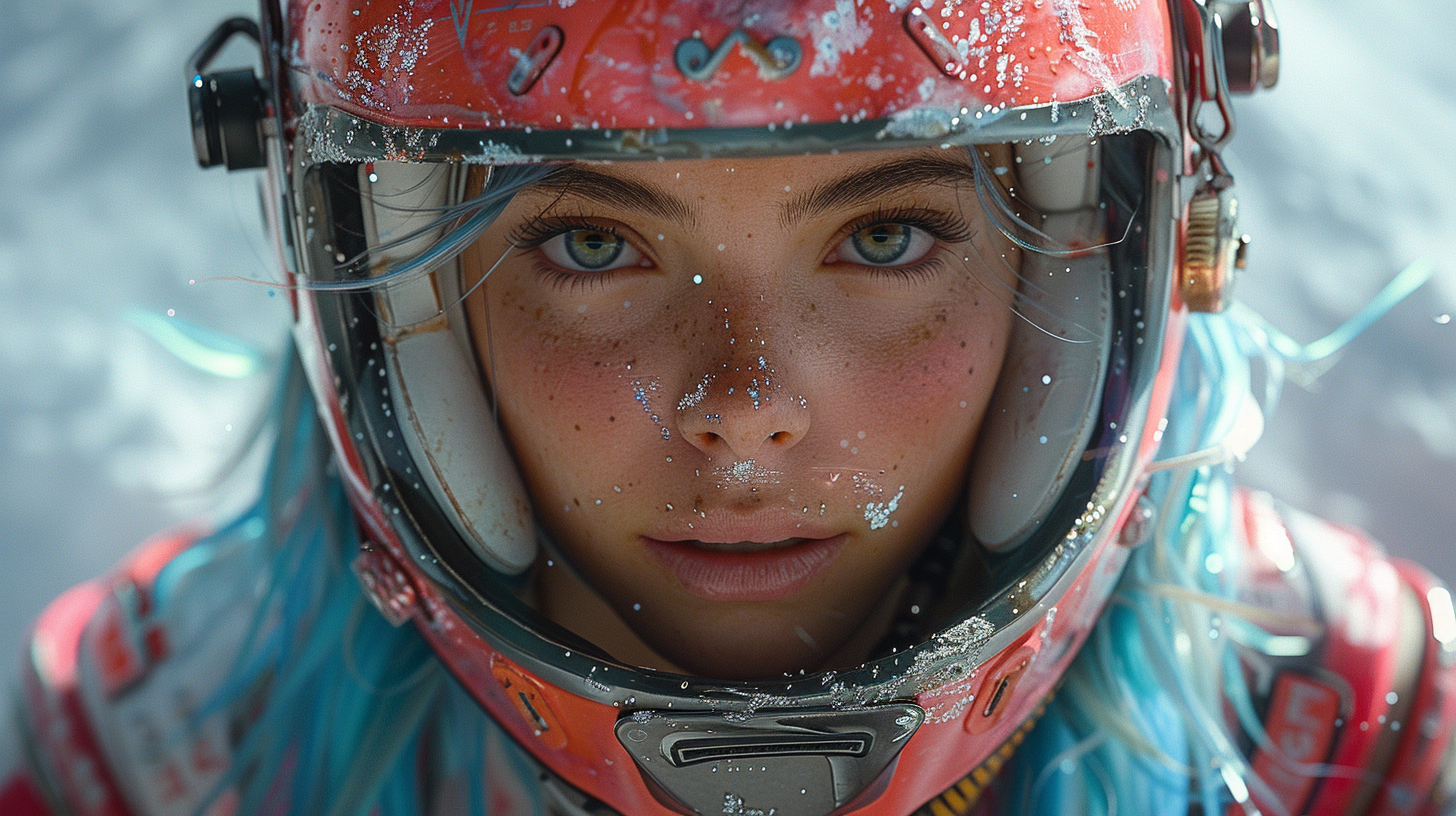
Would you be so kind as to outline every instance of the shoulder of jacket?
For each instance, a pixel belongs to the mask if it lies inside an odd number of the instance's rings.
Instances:
[[[181,531],[146,542],[110,574],[74,587],[51,603],[34,624],[24,665],[21,723],[30,759],[31,782],[57,810],[57,816],[178,816],[195,813],[229,765],[228,746],[223,718],[199,715],[233,664],[252,617],[243,607],[255,581],[238,580],[245,554],[202,540],[198,531]]]
[[[1450,594],[1440,580],[1416,564],[1392,558],[1366,534],[1283,506],[1265,494],[1240,490],[1235,503],[1236,536],[1241,544],[1237,577],[1239,599],[1268,615],[1239,647],[1255,711],[1264,734],[1245,734],[1251,763],[1264,788],[1254,799],[1273,797],[1290,814],[1427,814],[1442,797],[1440,779],[1456,729],[1456,619]]]
[[[47,799],[45,792],[32,774],[27,770],[15,772],[8,777],[0,777],[0,812],[9,816],[62,816],[61,812],[55,809]]]

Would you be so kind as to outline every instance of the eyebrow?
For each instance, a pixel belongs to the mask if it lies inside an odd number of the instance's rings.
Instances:
[[[557,198],[572,196],[590,199],[612,206],[635,210],[668,220],[678,221],[690,226],[696,223],[696,210],[683,199],[655,186],[573,165],[568,165],[552,173],[533,185],[534,190],[557,194]]]
[[[816,187],[785,202],[780,213],[781,222],[788,228],[825,212],[854,207],[910,188],[928,185],[941,186],[956,186],[962,183],[974,183],[975,171],[971,164],[934,156],[918,156],[888,162],[855,171]]]

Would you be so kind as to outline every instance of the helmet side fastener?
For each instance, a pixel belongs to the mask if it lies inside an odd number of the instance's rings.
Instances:
[[[251,68],[214,72],[206,70],[225,45],[236,35],[242,34],[260,43],[259,29],[254,21],[239,16],[222,22],[197,49],[188,61],[189,99],[195,154],[200,167],[207,168],[225,164],[229,171],[265,167],[266,157],[261,125],[264,115],[264,88]]]

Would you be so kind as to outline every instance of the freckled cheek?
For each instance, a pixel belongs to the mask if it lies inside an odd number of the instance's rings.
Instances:
[[[572,452],[572,456],[607,463],[640,438],[643,444],[660,440],[660,431],[651,420],[651,411],[664,415],[666,397],[661,385],[653,387],[662,365],[642,352],[653,347],[634,340],[635,333],[595,332],[584,338],[580,327],[558,327],[548,320],[522,325],[497,347],[494,363],[497,392],[515,444],[532,450],[517,450],[523,458]],[[636,398],[640,388],[652,411]]]
[[[960,402],[972,407],[985,400],[994,385],[1002,355],[1002,343],[973,332],[948,330],[927,341],[901,347],[898,353],[885,355],[882,364],[867,368],[858,389],[867,394],[873,394],[878,405],[890,415],[907,416],[949,415],[946,419],[952,423],[962,414]]]

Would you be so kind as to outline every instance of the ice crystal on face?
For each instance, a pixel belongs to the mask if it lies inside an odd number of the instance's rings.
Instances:
[[[872,530],[880,529],[889,524],[891,514],[897,510],[904,493],[904,486],[902,485],[894,497],[885,502],[866,502],[864,508],[864,518],[869,523]]]
[[[706,396],[706,390],[712,378],[712,374],[705,374],[696,386],[693,391],[686,393],[680,400],[677,407],[679,411],[685,411],[698,405]]]
[[[659,382],[655,379],[645,383],[639,380],[631,382],[634,398],[648,415],[653,424],[659,426],[661,437],[665,440],[670,440],[671,436],[668,428],[663,426],[660,415],[654,412],[649,402],[649,394],[659,391],[660,387]]]

